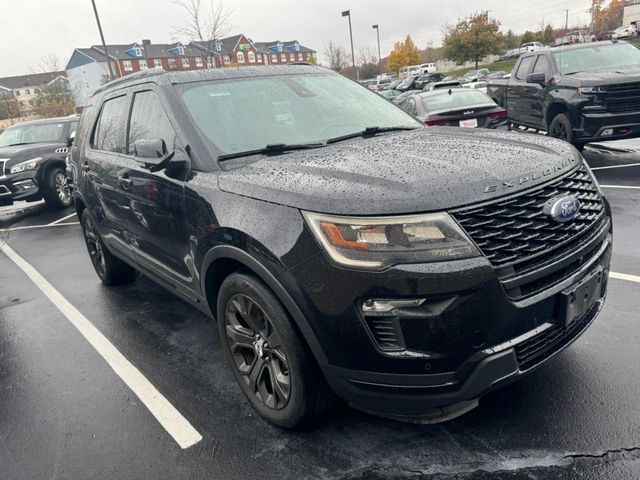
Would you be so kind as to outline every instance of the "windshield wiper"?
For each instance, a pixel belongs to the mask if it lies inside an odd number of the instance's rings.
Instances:
[[[283,153],[289,151],[310,149],[323,147],[324,143],[306,143],[304,144],[269,144],[262,148],[251,150],[238,152],[222,155],[217,158],[219,160],[225,160],[249,156],[262,154],[266,155]]]
[[[421,127],[406,127],[402,126],[394,127],[384,127],[375,126],[371,127],[368,127],[361,131],[329,139],[325,143],[330,144],[354,138],[361,137],[373,136],[379,133],[398,131],[403,131],[414,130]]]
[[[7,145],[8,146],[17,146],[30,144],[37,143],[39,142],[18,142],[20,143],[15,143]]]

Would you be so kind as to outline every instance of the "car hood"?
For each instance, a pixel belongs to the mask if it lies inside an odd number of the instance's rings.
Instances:
[[[511,132],[479,131],[469,129],[438,127],[345,142],[314,150],[298,151],[271,157],[262,157],[256,162],[221,172],[218,177],[219,187],[224,191],[307,210],[325,213],[361,215],[415,213],[441,210],[484,201],[543,183],[577,166],[581,159],[580,154],[568,143],[546,137]]]
[[[571,78],[581,82],[583,86],[595,86],[630,83],[636,82],[640,81],[640,66],[630,68],[596,71],[580,72],[570,75]]]
[[[38,143],[36,144],[31,144],[1,147],[0,148],[0,159],[9,159],[8,165],[16,163],[36,157],[54,153],[56,149],[66,146],[58,143]]]

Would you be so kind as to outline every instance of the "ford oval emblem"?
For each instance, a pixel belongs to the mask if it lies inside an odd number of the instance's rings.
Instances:
[[[545,205],[544,212],[558,222],[565,223],[574,219],[578,214],[581,207],[581,202],[576,197],[570,196],[564,196],[562,197],[556,197],[549,200]]]

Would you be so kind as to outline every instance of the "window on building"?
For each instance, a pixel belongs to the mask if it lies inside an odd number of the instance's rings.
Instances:
[[[305,53],[305,57],[308,61],[311,57],[311,54],[309,53]]]
[[[127,102],[127,96],[123,96],[108,100],[104,103],[94,132],[93,139],[91,143],[93,148],[105,151],[119,153],[124,153],[124,141],[122,116]]]
[[[289,56],[289,61],[294,62],[296,58],[295,59],[295,55],[294,53],[290,53]]]
[[[245,62],[244,53],[240,51],[236,53],[236,56],[237,62],[241,64]]]
[[[152,91],[137,92],[134,96],[130,119],[128,153],[134,156],[134,145],[137,140],[148,140],[163,139],[168,152],[176,149],[176,133],[167,116],[156,93]]]
[[[207,57],[207,64],[208,68],[213,68],[213,60],[210,56],[208,59]]]
[[[255,53],[253,51],[249,51],[248,54],[247,53],[249,63],[255,63],[256,59],[255,57]]]
[[[300,47],[298,43],[296,42],[294,45],[294,49],[297,51],[301,50],[300,49]]]
[[[179,55],[185,55],[185,51],[184,46],[180,45],[179,47],[178,45],[178,49]]]
[[[273,63],[277,63],[278,59],[277,55],[275,54],[271,54],[271,60]]]
[[[142,56],[142,49],[139,47],[135,47],[134,52],[135,50],[135,55],[138,57]]]
[[[176,67],[176,62],[175,58],[171,57],[169,58],[168,59],[168,63],[169,69],[175,69]]]
[[[20,96],[21,94],[19,90],[15,90],[14,92],[15,96]]]
[[[217,41],[215,43],[215,49],[216,51],[220,51],[222,50],[222,46],[221,42]]]
[[[282,62],[286,62],[287,61],[287,57],[286,53],[281,53],[280,55],[280,59]]]
[[[182,60],[182,66],[185,68],[189,68],[190,66],[190,61],[188,57],[183,57]]]
[[[31,93],[30,89],[25,89],[24,91],[25,95],[30,95]]]
[[[258,63],[262,63],[263,62],[263,58],[262,54],[257,54],[257,59]]]
[[[303,54],[299,53],[297,53],[296,56],[297,61],[303,61]]]
[[[195,57],[195,61],[196,67],[201,68],[204,66],[202,57]]]
[[[127,72],[133,71],[133,69],[132,62],[129,60],[123,60],[123,67],[124,71],[129,71]]]
[[[162,60],[160,59],[154,59],[154,66],[156,67],[160,67],[161,69],[162,65]]]
[[[140,70],[144,70],[148,68],[148,65],[146,60],[144,59],[140,59],[139,62],[139,66]]]
[[[230,56],[228,55],[224,55],[223,58],[223,62],[226,63],[230,63]]]

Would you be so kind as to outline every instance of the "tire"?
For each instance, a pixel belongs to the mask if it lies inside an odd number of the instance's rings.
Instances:
[[[552,137],[560,139],[573,144],[574,140],[573,126],[570,120],[566,115],[561,113],[554,117],[549,125],[548,130],[548,135]]]
[[[86,245],[91,261],[98,276],[102,282],[107,285],[118,285],[128,283],[134,280],[136,272],[134,268],[113,255],[109,252],[95,226],[95,224],[87,209],[84,209],[81,216],[81,222]]]
[[[46,205],[53,210],[58,210],[68,208],[72,202],[72,198],[65,171],[59,167],[51,167],[46,170],[43,177],[43,195]]]
[[[221,342],[231,369],[243,393],[262,418],[278,427],[291,429],[301,426],[328,408],[334,401],[333,395],[309,350],[282,305],[269,288],[253,275],[246,273],[233,273],[223,281],[219,291],[217,309],[218,328]]]

